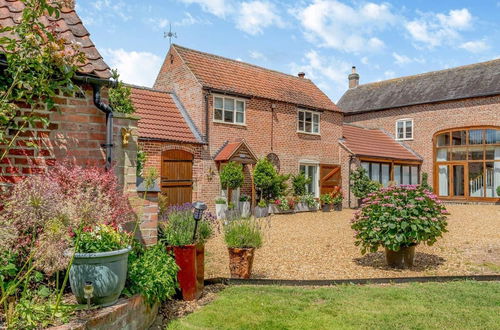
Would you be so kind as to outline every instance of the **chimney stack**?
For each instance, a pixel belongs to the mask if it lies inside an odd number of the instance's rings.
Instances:
[[[298,75],[298,77],[303,78],[305,77],[305,73],[303,72],[299,72]]]
[[[350,73],[348,77],[349,85],[349,89],[357,87],[359,84],[359,75],[356,71],[356,67],[354,66],[352,66],[352,70],[351,75]]]

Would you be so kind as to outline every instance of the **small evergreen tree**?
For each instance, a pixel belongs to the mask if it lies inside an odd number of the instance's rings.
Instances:
[[[237,163],[233,162],[230,162],[222,168],[220,175],[220,180],[222,188],[228,190],[228,201],[231,201],[231,190],[236,189],[242,186],[244,181],[244,177],[243,168],[242,164]]]
[[[429,185],[428,180],[428,173],[424,172],[422,174],[422,180],[420,186],[421,188],[426,190],[433,191],[432,187]]]
[[[311,178],[306,177],[304,173],[300,171],[300,173],[296,175],[292,175],[292,184],[293,192],[294,196],[301,196],[305,195],[306,191],[306,186],[311,183]]]

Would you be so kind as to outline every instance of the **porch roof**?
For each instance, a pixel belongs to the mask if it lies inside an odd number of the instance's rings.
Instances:
[[[343,129],[343,139],[339,142],[351,153],[359,157],[370,157],[384,159],[416,161],[422,161],[422,158],[407,146],[396,140],[383,130],[362,127],[349,124],[344,124]]]
[[[226,143],[218,152],[214,158],[215,161],[220,162],[235,161],[243,163],[256,163],[257,158],[244,139],[236,142]]]

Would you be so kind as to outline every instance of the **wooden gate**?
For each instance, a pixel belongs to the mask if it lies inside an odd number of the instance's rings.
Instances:
[[[332,192],[336,186],[341,187],[341,167],[338,165],[332,165],[320,164],[320,194],[323,194]]]
[[[192,180],[193,156],[191,153],[181,150],[167,150],[162,153],[161,184],[161,191],[168,197],[167,202],[168,205],[174,205],[188,202],[192,202],[192,198],[193,178]]]

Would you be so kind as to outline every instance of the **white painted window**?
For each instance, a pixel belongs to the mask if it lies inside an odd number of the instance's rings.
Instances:
[[[396,139],[399,140],[412,140],[413,138],[413,132],[414,128],[413,119],[401,119],[396,122]]]
[[[320,113],[306,110],[299,109],[298,112],[298,126],[297,131],[303,133],[316,134],[320,134]]]
[[[220,122],[224,123],[244,125],[246,118],[245,112],[246,108],[246,104],[244,100],[232,97],[214,96],[214,107],[213,122]]]
[[[299,169],[306,177],[311,179],[310,183],[306,185],[306,192],[311,194],[315,196],[315,197],[319,197],[319,167],[318,165],[308,164],[300,164]]]

